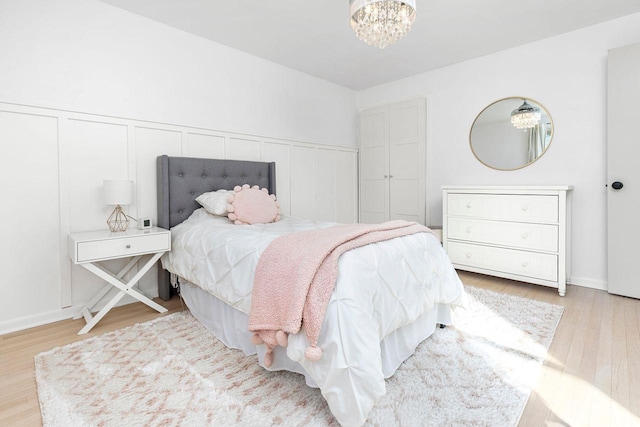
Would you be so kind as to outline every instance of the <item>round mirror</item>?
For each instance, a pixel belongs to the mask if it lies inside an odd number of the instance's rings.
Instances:
[[[481,111],[473,123],[470,132],[470,146],[476,158],[486,166],[500,170],[513,170],[522,168],[536,161],[545,153],[551,142],[553,134],[553,122],[547,110],[539,103],[529,98],[519,97],[512,97],[499,100],[491,104]]]

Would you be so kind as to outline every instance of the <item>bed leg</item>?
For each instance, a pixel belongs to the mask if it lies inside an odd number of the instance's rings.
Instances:
[[[442,329],[446,328],[446,325],[442,324],[439,324],[439,328]]]

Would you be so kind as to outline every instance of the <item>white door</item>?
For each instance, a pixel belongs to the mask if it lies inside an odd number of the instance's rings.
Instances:
[[[640,209],[640,169],[637,162],[640,157],[640,138],[638,127],[638,104],[640,97],[640,44],[609,50],[608,61],[608,93],[607,130],[608,220],[607,228],[608,234],[608,289],[610,293],[640,298],[640,281],[637,277],[638,247],[640,240],[640,229],[637,225]]]
[[[400,219],[425,223],[425,179],[426,175],[425,160],[425,100],[419,99],[390,105],[390,117],[389,130],[390,134],[389,163],[389,216],[391,220]]]
[[[426,203],[425,111],[425,99],[416,99],[361,111],[360,117],[360,223],[380,223],[388,220],[401,219],[425,223]]]
[[[388,168],[387,162],[388,156],[389,122],[387,106],[363,111],[360,116],[360,223],[380,223],[388,220],[389,216],[387,208],[387,201],[389,197]]]

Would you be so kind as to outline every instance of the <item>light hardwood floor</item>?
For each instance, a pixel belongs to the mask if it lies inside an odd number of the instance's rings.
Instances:
[[[555,289],[468,273],[459,272],[464,284],[561,305],[565,307],[537,385],[530,397],[519,424],[524,427],[533,426],[640,426],[640,300],[610,295],[606,292],[569,285],[566,297],[559,297]],[[0,426],[40,426],[41,422],[34,372],[33,357],[42,351],[158,317],[158,313],[139,303],[113,309],[89,334],[80,337],[75,334],[83,326],[83,320],[67,320],[11,334],[0,336]],[[179,298],[162,303],[171,313],[182,309]]]
[[[85,324],[84,319],[62,321],[6,335],[0,336],[0,426],[41,426],[42,424],[34,374],[34,356],[50,349],[152,319],[183,309],[180,299],[175,296],[168,301],[155,300],[168,309],[167,313],[161,314],[141,303],[136,303],[114,308],[88,333],[81,336],[76,334]]]

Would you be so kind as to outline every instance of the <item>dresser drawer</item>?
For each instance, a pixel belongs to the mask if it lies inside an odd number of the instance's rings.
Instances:
[[[458,217],[448,217],[447,238],[451,239],[505,246],[516,248],[553,252],[558,252],[558,226],[550,224],[525,223],[481,220]]]
[[[166,251],[170,250],[170,233],[160,233],[154,234],[124,237],[115,239],[95,240],[91,240],[76,242],[77,263],[79,263],[124,257],[147,253]]]
[[[512,195],[490,194],[448,194],[448,215],[455,216],[514,221],[554,223],[558,222],[558,195]]]
[[[459,265],[479,268],[550,281],[558,281],[558,255],[546,254],[509,249],[455,242],[448,242],[447,252],[452,262]]]

